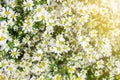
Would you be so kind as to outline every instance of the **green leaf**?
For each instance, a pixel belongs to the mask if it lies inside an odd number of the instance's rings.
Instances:
[[[4,52],[0,51],[0,60],[1,60],[3,53]]]
[[[7,41],[8,46],[11,48],[15,47],[14,46],[14,43],[10,41]]]
[[[7,18],[1,17],[0,16],[0,21],[2,21],[6,19]]]
[[[44,25],[43,21],[38,21],[40,22],[35,22],[33,26],[33,28],[38,28],[36,29],[44,30],[45,28],[45,23]]]
[[[46,4],[47,2],[47,0],[40,0],[39,3],[39,4],[43,5],[41,4]]]

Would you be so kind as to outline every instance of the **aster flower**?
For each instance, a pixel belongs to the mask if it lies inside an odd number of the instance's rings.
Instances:
[[[23,2],[24,6],[25,6],[24,9],[25,10],[32,10],[34,5],[32,0],[27,0]]]
[[[119,8],[120,0],[108,0],[110,1],[104,0],[4,0],[0,5],[0,79],[11,80],[69,80],[110,80],[119,80],[120,70],[120,58],[119,54],[120,48],[120,27],[119,29],[120,21],[120,12]]]

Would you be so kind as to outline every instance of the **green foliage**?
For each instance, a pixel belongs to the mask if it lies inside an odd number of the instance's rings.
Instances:
[[[19,34],[17,30],[16,32],[13,27],[9,27],[8,30],[9,34],[14,38],[17,38]]]
[[[1,17],[0,16],[0,21],[2,21],[6,19],[7,18]]]
[[[64,29],[64,27],[60,26],[54,26],[53,38],[54,37],[55,39],[57,35],[62,34],[62,32],[66,31]]]
[[[47,0],[39,0],[37,4],[41,4],[42,5],[47,3]]]
[[[14,43],[11,41],[7,41],[8,46],[12,49],[14,48]]]
[[[2,51],[0,51],[0,60],[1,60],[4,54],[4,52]]]
[[[33,28],[39,29],[44,31],[45,27],[45,23],[42,22],[44,21],[38,21],[40,22],[35,22],[33,26]]]

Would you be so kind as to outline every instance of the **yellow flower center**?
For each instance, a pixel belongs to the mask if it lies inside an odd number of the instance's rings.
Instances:
[[[1,28],[2,33],[5,33],[5,28]]]
[[[5,13],[8,17],[9,14],[9,11],[5,11]]]
[[[70,28],[70,26],[66,26],[66,28]]]
[[[56,80],[61,80],[61,77],[60,76],[56,76]]]
[[[43,61],[42,60],[41,65],[44,67],[45,66],[45,62]]]
[[[41,12],[41,8],[39,8],[38,7],[37,12]]]
[[[79,12],[82,13],[83,11],[84,10],[80,9]]]
[[[30,22],[29,21],[26,23],[28,27],[29,25],[30,27]]]
[[[61,45],[65,42],[62,41],[60,41],[59,44]]]
[[[88,49],[89,47],[89,45],[87,45],[84,47]]]
[[[98,62],[98,65],[102,65],[102,63],[100,62]]]
[[[3,63],[2,61],[1,66],[4,67],[5,65],[4,61]]]
[[[6,39],[4,38],[6,37],[2,36],[0,37],[0,41],[2,41]]]
[[[46,41],[43,43],[47,45],[48,43],[48,41]]]
[[[84,16],[83,18],[82,16],[81,21],[84,22],[85,20]]]
[[[28,7],[32,6],[31,5],[29,2],[25,5]]]
[[[36,56],[39,57],[42,55],[38,53],[37,52]]]
[[[70,73],[71,73],[75,70],[73,68],[69,68]]]
[[[54,25],[52,24],[54,23],[49,23],[50,26]]]
[[[43,15],[41,17],[43,21],[45,18],[45,16]]]
[[[29,20],[31,18],[27,17],[26,16],[25,20]]]
[[[83,59],[86,59],[86,55],[83,55]]]
[[[109,68],[111,66],[113,65],[110,63],[108,63]]]
[[[13,55],[16,56],[17,54],[16,50],[15,52],[14,50]]]
[[[58,23],[62,24],[64,22],[61,21]]]
[[[86,40],[86,38],[83,37],[82,40],[84,43]]]
[[[77,80],[82,80],[82,78],[80,77],[78,77]]]
[[[70,79],[73,80],[75,80],[75,78]]]
[[[96,58],[93,54],[92,59],[96,59]]]
[[[61,51],[61,48],[59,47],[56,48],[58,49],[56,50]]]
[[[52,19],[55,19],[55,16],[51,16]]]
[[[15,17],[14,13],[11,17],[13,19]]]
[[[46,36],[48,39],[49,35],[50,34],[45,34],[45,38]]]
[[[43,80],[42,76],[39,80]]]
[[[14,69],[11,67],[9,67],[8,70],[12,71]]]

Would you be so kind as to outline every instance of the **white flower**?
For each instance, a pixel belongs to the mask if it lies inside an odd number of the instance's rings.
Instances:
[[[61,75],[55,75],[54,80],[61,80]]]
[[[89,16],[87,15],[85,15],[80,18],[80,22],[83,26],[88,20]]]
[[[42,80],[44,80],[44,78],[45,77],[41,76],[37,79]]]
[[[7,69],[7,74],[9,75],[12,74],[10,73],[15,74],[16,68],[17,67],[13,64],[10,64]]]
[[[8,3],[6,4],[13,8],[16,6],[16,1],[14,0],[7,0],[4,2]]]
[[[27,37],[23,38],[22,42],[24,43],[28,43],[30,39],[30,36],[25,36]]]
[[[106,8],[100,8],[100,12],[103,16],[104,15],[108,13],[108,9]]]
[[[24,9],[25,10],[32,10],[34,5],[33,0],[27,0],[23,2],[24,6],[25,6]]]
[[[41,70],[41,72],[44,72],[49,71],[49,63],[47,59],[45,61],[41,61],[40,65],[38,65]]]
[[[33,57],[33,61],[37,61],[36,60],[40,61],[42,57],[43,51],[40,49],[34,53]]]
[[[98,60],[97,55],[98,54],[90,54],[89,59],[88,57],[89,62],[95,62],[96,60],[97,58]]]
[[[78,41],[81,45],[85,45],[89,43],[90,39],[89,37],[84,36],[80,36],[76,39],[78,39]]]
[[[35,14],[33,17],[35,22],[40,21],[41,21],[41,19],[40,14]]]
[[[5,44],[6,44],[6,39],[7,41],[6,37],[7,39],[7,34],[4,34],[0,33],[0,45]]]
[[[99,9],[97,5],[93,5],[89,6],[89,7],[93,15],[96,15],[99,11]]]
[[[91,37],[96,37],[98,32],[97,30],[91,30],[89,34]]]
[[[14,49],[10,51],[12,52],[11,55],[12,57],[17,58],[18,58],[19,54],[20,55],[18,50],[16,49],[18,48],[14,48]]]
[[[40,66],[35,65],[32,67],[32,71],[31,69],[32,73],[33,73],[37,75],[40,75],[42,71],[41,70],[39,67]],[[31,80],[33,80],[32,78]]]
[[[19,46],[20,45],[20,41],[16,39],[15,41],[14,39],[14,44],[15,46]]]
[[[10,42],[11,39],[8,35],[7,33],[2,33],[1,29],[0,32],[0,46],[1,46],[0,50],[6,49],[5,48],[7,45],[6,41],[9,40]]]
[[[1,21],[0,24],[0,32],[3,33],[7,33],[8,31],[7,32],[8,24],[6,21]]]
[[[87,8],[85,6],[84,7],[82,3],[79,8],[76,9],[78,9],[77,12],[78,13],[82,15],[84,15],[89,14],[87,12]]]
[[[9,19],[7,23],[11,26],[13,26],[15,23],[11,17],[10,21]],[[16,17],[15,18],[16,20]]]
[[[44,9],[41,5],[37,5],[36,9],[35,10],[36,13],[39,13],[43,11]]]
[[[59,54],[60,53],[64,52],[63,51],[63,48],[60,46],[56,46],[58,47],[54,47],[54,52]]]
[[[12,20],[14,19],[16,22],[16,18],[17,14],[13,11],[11,11],[10,15],[7,17]]]
[[[102,60],[98,61],[97,62],[97,67],[99,68],[103,68],[104,66],[104,61]]]
[[[23,59],[29,60],[31,58],[30,55],[31,54],[25,53]]]
[[[45,31],[42,35],[43,38],[45,39],[49,39],[51,36],[49,32]]]
[[[75,72],[75,68],[73,67],[71,67],[68,69],[69,73],[74,73]]]
[[[65,40],[62,34],[60,35],[59,35],[55,38],[58,40],[62,42],[66,41]]]
[[[47,20],[46,21],[49,19],[50,15],[48,12],[49,11],[46,11],[43,7],[39,6],[38,5],[35,11],[35,14],[33,16],[35,22],[43,20],[43,21]]]
[[[22,29],[26,32],[32,32],[33,29],[32,28],[33,24],[33,20],[31,19],[27,20],[25,20],[25,22],[22,27]]]
[[[10,8],[8,7],[4,8],[3,6],[1,13],[1,14],[3,17],[7,17],[9,19],[13,19],[16,20],[16,18],[17,14]],[[8,20],[8,21],[9,21],[10,20]]]
[[[70,49],[69,45],[65,45],[64,48],[64,52],[68,52]]]
[[[4,8],[2,8],[2,11],[1,16],[2,14],[5,18],[6,17],[10,16],[12,10],[8,7]]]
[[[99,76],[102,75],[103,71],[102,73],[102,70],[96,70],[95,72],[95,76]]]
[[[8,44],[6,44],[4,49],[7,53],[8,51],[9,49],[10,51],[10,46],[9,48]]]
[[[0,79],[1,75],[5,75],[5,80],[11,79],[20,80],[47,80],[45,79],[52,80],[86,80],[89,76],[88,74],[92,67],[93,76],[103,79],[101,75],[105,75],[102,72],[109,73],[105,78],[110,78],[110,80],[113,80],[115,75],[120,74],[120,60],[118,55],[119,53],[119,40],[120,28],[119,30],[120,19],[119,21],[120,15],[117,13],[120,13],[119,7],[117,1],[119,0],[112,0],[108,1],[102,0],[72,0],[22,0],[18,4],[19,0],[2,0],[6,3],[0,5],[0,61]],[[116,6],[110,6],[114,4]],[[104,57],[108,57],[105,60]],[[66,75],[66,69],[68,73]]]
[[[5,59],[0,62],[0,67],[5,68],[7,67],[7,61]]]
[[[47,0],[47,4],[50,5],[51,1],[52,0]]]

